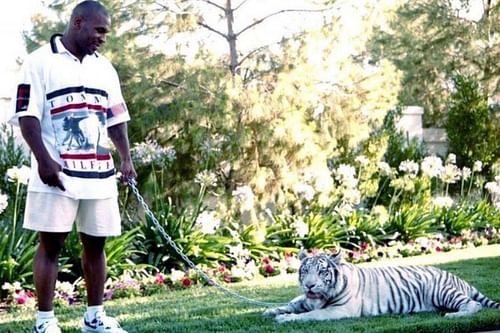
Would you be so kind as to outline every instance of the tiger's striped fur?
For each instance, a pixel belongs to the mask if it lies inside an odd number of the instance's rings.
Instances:
[[[319,254],[311,257],[300,256],[302,261],[299,272],[299,282],[304,294],[294,299],[285,306],[267,310],[263,315],[274,316],[278,322],[316,320],[329,320],[353,317],[372,316],[384,314],[400,314],[435,311],[451,311],[446,316],[460,316],[471,315],[479,311],[483,307],[500,309],[500,304],[489,299],[465,281],[450,273],[434,267],[412,266],[361,267],[339,261],[341,256],[338,252],[336,255]]]

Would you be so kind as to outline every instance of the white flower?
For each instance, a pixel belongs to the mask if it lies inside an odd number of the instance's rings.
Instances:
[[[336,173],[336,179],[340,181],[345,187],[350,188],[354,188],[358,185],[358,181],[356,178],[356,172],[354,167],[350,165],[345,164],[341,164],[336,170],[335,175]]]
[[[314,188],[310,185],[306,184],[299,184],[295,185],[294,191],[298,197],[299,197],[307,201],[311,201],[314,198],[315,192]]]
[[[236,199],[240,204],[242,209],[246,209],[248,210],[253,208],[254,204],[254,194],[252,190],[249,186],[245,185],[246,186],[240,186],[236,188],[237,189],[232,192],[232,196],[236,198]]]
[[[453,199],[447,196],[441,196],[433,198],[432,202],[433,206],[437,207],[438,208],[444,208],[448,209],[452,207],[454,203]]]
[[[171,279],[174,283],[179,281],[183,279],[185,275],[185,273],[184,272],[179,270],[171,269]]]
[[[470,179],[471,173],[471,169],[467,167],[464,166],[462,169],[462,179],[467,180],[469,177]]]
[[[441,173],[440,178],[444,183],[452,184],[459,180],[461,176],[461,170],[454,164],[447,164],[444,168],[443,172]]]
[[[480,161],[475,161],[473,165],[473,171],[476,172],[481,172],[482,170],[482,162]]]
[[[203,211],[197,218],[196,220],[197,224],[201,226],[201,232],[204,234],[214,234],[219,226],[221,222],[220,219],[216,218],[215,212],[213,211]]]
[[[133,148],[131,149],[131,153],[135,161],[141,164],[146,165],[153,163],[161,163],[163,160],[172,161],[176,158],[176,153],[174,147],[163,147],[159,145],[156,141],[149,140],[139,143],[135,143]]]
[[[239,278],[244,279],[242,278],[247,278],[248,274],[245,271],[245,270],[239,267],[235,266],[234,265],[231,269],[231,276],[235,278]]]
[[[5,290],[6,290],[10,293],[11,293],[22,290],[21,283],[17,281],[12,284],[8,282],[6,282],[2,285],[2,289]]]
[[[74,291],[74,285],[69,282],[64,282],[56,281],[56,285],[55,287],[56,291],[60,293],[61,294],[72,295]]]
[[[295,230],[296,234],[301,238],[305,237],[309,232],[309,228],[307,224],[301,219],[297,219],[299,220],[294,221],[292,225],[292,226]]]
[[[356,172],[354,167],[350,165],[345,164],[341,164],[336,170],[337,179],[340,180],[342,180],[356,177]]]
[[[222,147],[223,145],[227,140],[225,136],[216,133],[202,143],[201,147],[201,151],[205,154],[207,155],[211,155],[215,153],[218,153],[222,151]]]
[[[251,254],[249,250],[243,248],[242,244],[240,243],[235,246],[229,246],[229,256],[230,256],[237,259],[240,258],[248,258],[250,255]]]
[[[8,204],[8,196],[6,194],[0,193],[0,214],[7,208]]]
[[[380,172],[383,176],[392,176],[393,172],[393,171],[389,164],[385,162],[382,161],[377,163],[377,166]]]
[[[419,166],[416,162],[408,160],[404,160],[399,166],[399,170],[412,176],[416,176],[419,170]]]
[[[431,243],[429,238],[425,237],[418,237],[415,239],[415,243],[420,244],[418,245],[422,248],[430,248]]]
[[[371,215],[376,218],[381,225],[384,225],[389,219],[389,214],[386,207],[382,205],[377,205],[371,208]]]
[[[449,164],[456,164],[456,155],[452,153],[451,153],[447,156],[446,163]]]
[[[424,159],[421,164],[421,169],[423,174],[431,178],[436,177],[440,175],[443,169],[443,164],[441,158],[436,156],[429,156],[425,158]]]
[[[27,184],[30,176],[31,171],[30,167],[23,165],[20,167],[13,167],[8,169],[6,173],[6,174],[8,181],[13,182],[18,182],[25,185]]]
[[[207,188],[216,186],[217,184],[217,179],[216,174],[207,170],[203,170],[202,172],[198,173],[195,177],[195,183],[197,183]]]
[[[322,193],[329,193],[333,190],[334,186],[334,181],[332,177],[329,169],[325,167],[326,168],[314,168],[305,172],[304,175],[304,179],[307,183],[311,184],[317,192]]]
[[[352,205],[356,205],[360,203],[361,198],[361,194],[359,190],[355,189],[348,189],[343,192],[343,201]]]
[[[490,194],[494,195],[500,195],[500,184],[496,182],[489,182],[485,184],[485,188]]]
[[[485,184],[485,188],[490,194],[492,199],[493,205],[499,209],[500,209],[500,176],[496,176],[494,182],[489,182]]]
[[[343,218],[346,218],[351,216],[354,210],[352,206],[346,203],[342,203],[342,204],[336,207],[335,210],[336,213]]]
[[[366,156],[362,155],[358,156],[357,156],[355,160],[358,163],[362,166],[366,166],[370,162],[368,158]]]

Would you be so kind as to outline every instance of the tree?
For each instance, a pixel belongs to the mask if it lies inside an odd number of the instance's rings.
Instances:
[[[347,28],[354,15],[341,17],[337,15],[325,16],[319,27],[282,40],[277,48],[263,48],[245,58],[245,65],[253,75],[235,75],[227,69],[226,58],[213,53],[202,44],[186,61],[187,54],[176,52],[168,55],[155,51],[151,44],[166,33],[171,38],[178,36],[176,32],[192,20],[182,10],[174,19],[168,15],[166,10],[152,11],[154,3],[138,1],[126,5],[119,1],[109,0],[104,3],[115,13],[113,23],[114,29],[104,51],[116,66],[121,78],[125,97],[134,120],[131,124],[132,141],[154,140],[163,145],[173,145],[177,153],[177,159],[163,171],[166,176],[164,195],[184,204],[198,192],[192,181],[203,169],[219,174],[218,199],[228,194],[239,185],[251,185],[261,203],[283,203],[296,183],[308,180],[308,173],[315,173],[314,182],[320,185],[322,176],[330,174],[327,161],[336,158],[348,151],[356,149],[360,142],[369,137],[371,130],[380,125],[386,112],[395,105],[398,90],[399,74],[388,61],[381,61],[377,67],[369,63],[366,47],[367,38],[373,33],[373,25],[379,16],[380,2],[374,0],[361,4],[346,5],[352,14],[363,12],[356,23],[356,30]],[[146,172],[140,180],[140,185],[148,183],[149,176]],[[61,1],[58,10],[67,10],[68,1]],[[41,22],[36,27],[37,31],[50,30]],[[150,43],[139,46],[140,36],[144,41],[145,35]],[[34,31],[30,36],[39,36]]]
[[[457,74],[475,77],[481,84],[490,98],[497,99],[499,94],[500,54],[499,36],[500,30],[500,11],[499,2],[495,0],[483,1],[482,17],[474,20],[465,15],[477,1],[419,0],[415,1],[400,1],[400,6],[395,12],[389,28],[382,29],[373,37],[371,50],[377,59],[390,59],[404,74],[401,91],[399,98],[402,105],[420,105],[425,108],[424,121],[427,125],[438,126],[444,123],[448,100],[453,89],[453,76]]]
[[[332,1],[319,1],[323,3],[321,8],[282,8],[262,14],[262,16],[253,18],[250,23],[241,24],[238,20],[244,21],[248,20],[244,11],[245,5],[248,6],[249,0],[240,0],[237,4],[231,0],[194,0],[190,1],[179,1],[175,2],[153,1],[153,3],[165,11],[166,16],[174,14],[178,22],[180,20],[185,24],[176,24],[178,30],[194,30],[196,26],[201,27],[211,32],[224,39],[228,45],[229,55],[228,68],[234,77],[244,61],[251,56],[261,51],[270,45],[260,45],[244,54],[237,48],[237,42],[243,35],[262,23],[275,17],[289,13],[299,13],[303,14],[312,13],[323,13],[331,11],[332,7],[326,7],[326,3],[332,3]],[[219,12],[215,18],[207,13]],[[225,30],[220,25],[222,19],[225,23]],[[298,1],[292,1],[292,5]],[[256,5],[255,2],[253,5],[255,10]],[[241,27],[236,30],[236,26]],[[237,14],[241,12],[241,16]]]
[[[454,78],[454,82],[456,89],[451,98],[449,111],[446,126],[449,142],[450,150],[456,153],[458,164],[468,166],[472,165],[477,161],[481,161],[487,166],[491,166],[496,160],[500,159],[500,120],[498,107],[494,106],[488,106],[487,101],[487,97],[480,87],[479,84],[472,79],[467,77],[458,76]]]

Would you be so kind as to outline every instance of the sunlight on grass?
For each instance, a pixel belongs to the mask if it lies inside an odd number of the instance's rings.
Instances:
[[[448,263],[456,261],[500,256],[500,244],[493,245],[480,247],[463,249],[426,255],[393,259],[388,259],[367,263],[359,264],[366,266],[376,266],[388,264],[395,265],[434,265]]]

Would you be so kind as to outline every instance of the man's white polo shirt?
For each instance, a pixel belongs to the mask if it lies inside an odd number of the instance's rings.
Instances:
[[[98,53],[85,56],[81,62],[68,51],[61,42],[60,35],[54,35],[49,44],[41,47],[29,55],[23,65],[21,82],[18,86],[14,109],[15,113],[8,122],[17,125],[19,117],[32,116],[40,120],[43,141],[52,158],[62,166],[60,177],[67,191],[43,184],[39,176],[37,162],[32,153],[31,162],[31,175],[28,191],[57,193],[79,199],[97,199],[117,196],[117,187],[114,167],[106,128],[130,120],[129,114],[122,96],[118,75],[109,61]]]

